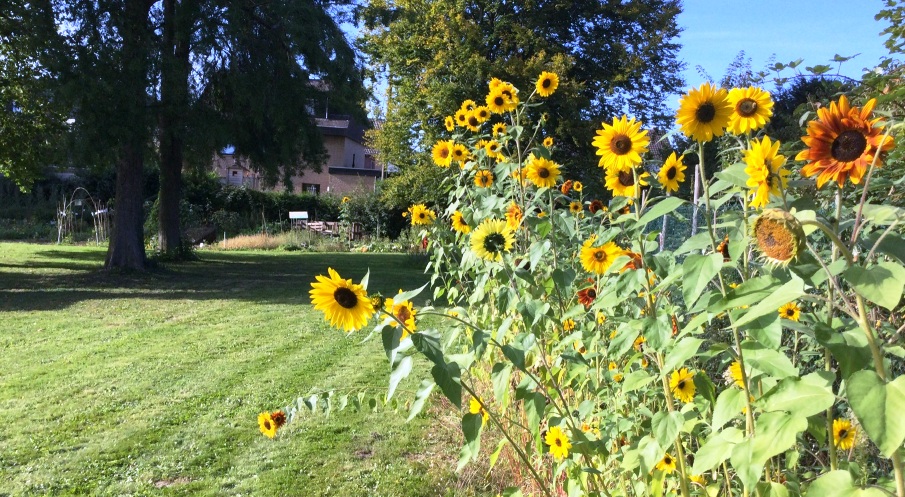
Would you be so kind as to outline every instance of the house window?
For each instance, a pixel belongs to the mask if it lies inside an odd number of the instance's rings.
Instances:
[[[320,193],[320,185],[318,184],[304,183],[302,185],[302,191],[313,194],[315,194],[315,195]]]

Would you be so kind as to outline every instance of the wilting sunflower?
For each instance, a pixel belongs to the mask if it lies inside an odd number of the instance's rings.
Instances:
[[[454,117],[452,116],[447,116],[444,120],[444,125],[446,129],[448,132],[452,132],[455,128],[456,123]]]
[[[436,215],[434,211],[428,208],[423,204],[417,204],[410,206],[408,210],[412,225],[431,225],[436,218]]]
[[[613,168],[606,168],[606,187],[612,191],[613,196],[622,196],[632,198],[636,197],[636,183],[635,172],[638,176],[637,186],[641,187],[649,185],[647,179],[650,176],[648,172],[630,168],[627,170],[620,170]]]
[[[387,298],[384,304],[384,308],[396,319],[397,323],[403,325],[401,338],[406,338],[410,332],[414,332],[416,328],[415,318],[416,312],[412,303],[408,300],[396,302],[394,298]]]
[[[545,187],[550,188],[554,187],[560,176],[559,166],[551,160],[541,157],[532,157],[526,166],[527,172],[526,178],[539,188]]]
[[[794,321],[798,322],[800,317],[800,309],[796,302],[793,301],[781,306],[778,310],[780,317]]]
[[[857,430],[852,426],[851,422],[845,419],[833,419],[833,442],[836,447],[842,450],[848,450],[853,447]]]
[[[559,79],[557,74],[550,72],[544,71],[538,78],[535,85],[538,95],[545,98],[553,94],[557,88],[559,83]]]
[[[475,173],[474,182],[476,186],[483,188],[488,188],[493,185],[494,178],[493,173],[488,170],[480,170]]]
[[[595,300],[597,295],[596,287],[591,286],[583,289],[577,292],[577,298],[578,302],[582,304],[587,308],[591,306]]]
[[[666,453],[661,460],[661,461],[656,464],[656,470],[664,472],[667,474],[673,473],[676,469],[676,461],[670,454]]]
[[[469,412],[472,414],[480,414],[482,417],[482,424],[486,423],[486,422],[489,417],[489,412],[482,406],[484,405],[482,400],[476,397],[472,397],[469,403]]]
[[[714,136],[722,136],[726,127],[729,123],[733,111],[733,107],[728,98],[728,94],[725,89],[715,87],[708,82],[703,84],[697,89],[693,88],[680,99],[680,106],[676,117],[683,133],[698,142],[710,141]]]
[[[605,273],[617,258],[625,253],[624,249],[620,248],[615,242],[608,242],[602,246],[592,246],[597,237],[593,236],[583,243],[580,255],[580,260],[583,267],[586,271],[597,274],[601,274]]]
[[[884,136],[883,126],[877,126],[881,119],[870,116],[877,100],[872,99],[866,103],[862,109],[850,106],[844,94],[839,100],[838,104],[834,102],[827,108],[818,109],[818,119],[808,122],[808,135],[801,138],[809,148],[798,153],[796,160],[809,161],[800,172],[807,177],[817,175],[817,185],[819,189],[828,181],[836,181],[840,188],[848,178],[854,184],[859,184],[868,167],[874,162],[876,156],[891,149],[894,144],[892,137]],[[883,165],[877,157],[877,166]]]
[[[577,201],[572,201],[569,205],[569,209],[572,214],[579,214],[583,211],[583,207],[581,203]]]
[[[757,246],[770,264],[787,265],[800,253],[804,245],[805,235],[800,222],[792,214],[780,209],[765,209],[752,225],[752,236],[755,240]]]
[[[619,171],[629,170],[642,162],[641,154],[647,153],[650,142],[647,130],[641,130],[642,122],[634,119],[629,120],[624,114],[621,119],[613,118],[613,124],[602,123],[603,128],[596,131],[596,135],[591,144],[597,148],[596,155],[600,155],[598,166]]]
[[[728,96],[729,101],[733,108],[728,129],[736,135],[740,135],[763,128],[772,115],[773,103],[769,92],[757,87],[750,87],[746,88],[734,88],[729,91]]]
[[[460,164],[464,164],[469,158],[469,153],[467,149],[464,144],[458,143],[453,143],[451,150],[451,154],[452,160],[459,162]]]
[[[564,331],[571,331],[575,329],[576,324],[573,318],[566,318],[562,323],[562,327]]]
[[[507,208],[505,215],[506,220],[506,224],[509,229],[515,231],[520,225],[523,218],[523,212],[521,208],[518,204],[513,201]]]
[[[453,159],[453,149],[454,143],[450,140],[440,140],[432,147],[432,158],[436,165],[443,167],[449,167]]]
[[[477,110],[475,109],[466,113],[466,118],[465,127],[473,132],[479,132],[482,121],[479,117]]]
[[[747,186],[752,189],[753,198],[751,202],[751,207],[758,208],[766,206],[769,201],[770,195],[781,196],[781,189],[785,189],[787,185],[789,172],[784,167],[786,160],[785,156],[778,154],[780,141],[771,142],[770,137],[764,137],[761,141],[755,140],[751,141],[750,146],[744,153],[746,165],[745,171],[748,175]]]
[[[460,233],[466,234],[470,232],[471,228],[465,220],[462,212],[457,210],[452,214],[451,219],[451,224],[454,230]]]
[[[727,371],[727,375],[729,380],[733,382],[737,387],[744,389],[745,382],[743,377],[742,372],[741,364],[737,361],[733,361],[730,365]]]
[[[657,178],[660,183],[666,192],[674,192],[678,191],[680,183],[684,182],[686,167],[683,162],[683,157],[677,156],[675,152],[672,152],[658,172]]]
[[[684,403],[692,402],[696,389],[693,379],[694,373],[687,370],[687,368],[683,368],[672,373],[669,382],[670,388],[674,396]]]
[[[492,128],[492,132],[494,136],[501,136],[505,134],[506,134],[507,128],[506,124],[501,122],[494,124]]]
[[[464,128],[467,124],[467,119],[469,111],[465,109],[459,109],[454,115],[454,119],[457,125]]]
[[[551,455],[557,460],[561,460],[567,456],[572,445],[566,435],[559,426],[553,426],[548,429],[545,438],[545,442],[550,448],[549,450]]]
[[[275,437],[278,428],[276,422],[274,421],[270,412],[261,412],[258,417],[259,428],[264,435],[271,439]]]
[[[543,141],[543,146],[547,148],[551,148],[553,146],[554,142],[552,137],[545,137]]]
[[[512,231],[505,221],[493,219],[486,219],[479,225],[471,235],[471,247],[477,256],[483,259],[493,261],[502,261],[502,252],[508,252],[514,244],[514,239]]]
[[[309,293],[315,309],[324,312],[325,318],[333,326],[348,332],[356,330],[365,325],[374,313],[374,307],[367,295],[366,289],[361,284],[355,284],[349,279],[342,279],[334,269],[328,268],[329,278],[322,275],[316,275],[317,282],[312,283],[312,289]]]

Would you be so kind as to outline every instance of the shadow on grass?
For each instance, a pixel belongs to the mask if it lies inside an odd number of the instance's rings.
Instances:
[[[343,277],[357,282],[370,270],[369,291],[392,295],[400,289],[414,289],[426,283],[430,277],[423,272],[427,262],[426,257],[401,254],[300,253],[257,253],[211,252],[199,254],[200,260],[175,264],[163,264],[145,273],[114,274],[102,270],[103,252],[90,252],[45,250],[32,253],[49,261],[23,260],[3,263],[0,267],[0,311],[25,311],[60,310],[82,301],[131,298],[166,300],[196,300],[229,299],[280,304],[308,304],[310,285],[318,274],[327,274],[327,267],[333,267]],[[431,295],[425,291],[417,300],[420,305]]]

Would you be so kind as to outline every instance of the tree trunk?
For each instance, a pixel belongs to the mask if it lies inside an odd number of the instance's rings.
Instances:
[[[142,192],[143,182],[143,159],[140,146],[125,145],[122,150],[121,157],[117,165],[115,208],[114,224],[105,263],[105,269],[145,270],[146,258],[144,245]]]

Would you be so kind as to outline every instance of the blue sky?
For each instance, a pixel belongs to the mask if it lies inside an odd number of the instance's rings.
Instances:
[[[883,7],[883,0],[759,0],[755,1],[725,0],[684,0],[684,12],[678,17],[679,25],[684,29],[679,38],[682,48],[678,57],[687,63],[685,78],[688,86],[697,86],[705,81],[695,70],[695,65],[701,65],[710,76],[718,80],[722,77],[738,52],[744,50],[756,71],[765,68],[772,54],[776,54],[776,61],[786,63],[800,58],[805,59],[801,67],[830,63],[835,53],[844,56],[861,55],[842,64],[841,74],[859,79],[865,68],[873,68],[888,51],[882,44],[886,37],[878,34],[889,25],[884,21],[877,21],[873,18]]]

